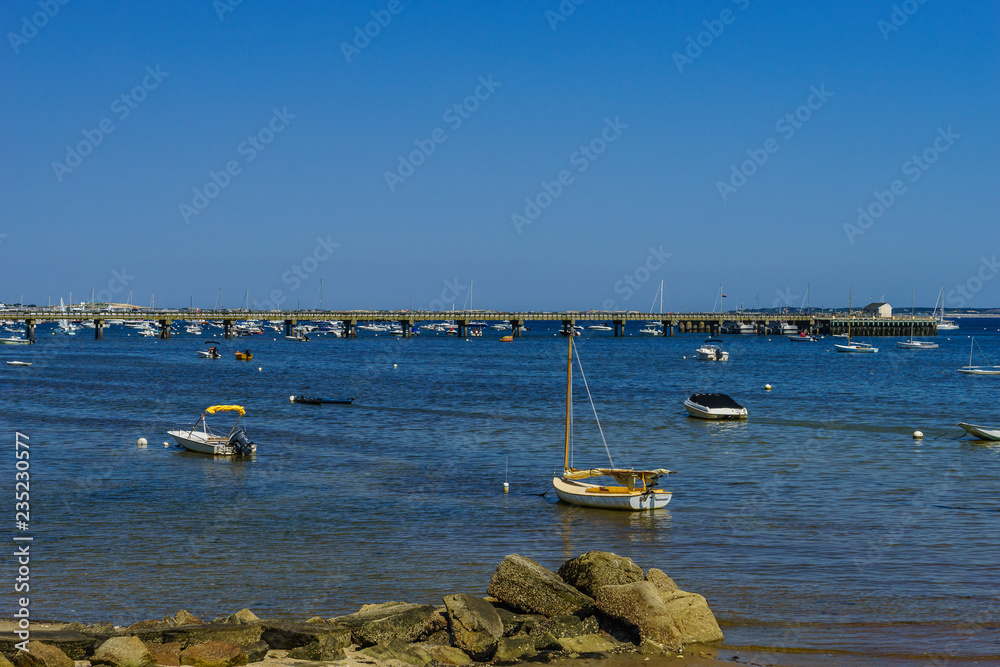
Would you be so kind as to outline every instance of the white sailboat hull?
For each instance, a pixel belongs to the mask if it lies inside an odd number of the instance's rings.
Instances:
[[[641,490],[618,492],[613,490],[623,487],[610,487],[553,477],[553,487],[558,497],[565,502],[580,506],[603,509],[634,511],[650,510],[664,508],[672,499],[672,492],[656,489],[645,492]]]
[[[964,367],[958,369],[958,372],[970,375],[1000,375],[1000,367]]]
[[[897,341],[897,347],[903,349],[936,349],[939,347],[937,343],[926,341],[917,341],[910,340],[906,341]]]
[[[850,343],[846,344],[835,344],[834,346],[837,352],[848,353],[878,353],[878,348],[865,345],[861,345]]]

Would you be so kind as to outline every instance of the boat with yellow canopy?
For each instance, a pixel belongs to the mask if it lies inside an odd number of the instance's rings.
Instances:
[[[250,455],[256,452],[256,446],[247,436],[244,423],[245,409],[238,405],[215,405],[207,408],[189,430],[172,430],[167,433],[172,437],[184,448],[195,452],[214,455],[232,456],[237,455]],[[220,412],[237,412],[236,422],[226,435],[215,434],[209,427],[206,420],[206,415],[213,415]]]
[[[659,509],[666,506],[672,498],[672,492],[656,488],[660,478],[674,472],[663,468],[644,470],[615,467],[605,440],[604,445],[611,465],[607,468],[579,469],[572,467],[571,455],[572,433],[572,353],[574,345],[573,337],[568,337],[570,341],[567,368],[567,404],[566,411],[564,467],[562,477],[553,477],[553,486],[557,496],[565,502],[586,507],[634,511]],[[602,484],[580,481],[599,477],[610,477],[615,484]],[[603,442],[604,436],[595,409],[594,414]],[[586,387],[586,379],[580,364],[581,376]]]

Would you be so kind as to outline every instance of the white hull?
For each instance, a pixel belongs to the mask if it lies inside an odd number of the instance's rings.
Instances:
[[[1000,428],[995,428],[983,427],[965,423],[960,423],[957,425],[961,427],[968,433],[982,440],[995,441],[1000,441]]]
[[[925,341],[901,341],[897,342],[897,347],[901,349],[936,349],[940,346],[936,343]]]
[[[6,364],[10,366],[25,367],[29,367],[33,364],[31,362],[13,361],[7,361]]]
[[[959,330],[959,326],[956,324],[948,322],[939,322],[937,326],[937,331],[954,331]]]
[[[688,413],[692,416],[703,419],[714,420],[720,420],[747,419],[748,413],[746,408],[737,409],[733,408],[707,408],[688,399],[684,401],[684,405]]]
[[[1000,375],[1000,367],[965,367],[958,369],[958,372],[970,375]]]
[[[229,443],[227,438],[219,436],[207,436],[204,432],[196,431],[186,431],[172,430],[167,433],[182,446],[191,451],[213,455],[235,455],[235,448]],[[255,444],[251,450],[256,451]]]
[[[580,506],[603,509],[635,511],[659,509],[665,507],[671,500],[672,492],[655,489],[645,493],[640,490],[629,492],[615,492],[604,486],[553,477],[553,486],[557,496],[565,502]]]
[[[700,348],[696,350],[699,360],[706,361],[728,361],[729,355],[728,351],[719,350],[716,348]]]
[[[834,346],[837,352],[850,353],[878,353],[878,348],[860,344],[849,343],[847,344],[835,344]]]
[[[29,339],[15,338],[0,338],[0,344],[21,345],[31,344],[33,342]]]

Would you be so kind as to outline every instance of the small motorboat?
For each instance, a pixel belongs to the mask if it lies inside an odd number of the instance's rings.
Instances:
[[[509,336],[505,336],[501,337],[500,342],[513,342],[515,338],[511,335],[507,335]]]
[[[11,337],[5,338],[0,338],[0,344],[18,345],[22,345],[33,344],[35,341],[29,338]]]
[[[728,395],[716,393],[695,393],[684,401],[684,405],[690,415],[697,418],[713,420],[730,419],[747,419],[747,409],[739,404]]]
[[[238,360],[250,361],[253,357],[252,352],[248,349],[249,350],[235,352],[235,359]]]
[[[815,342],[819,340],[817,336],[812,335],[808,335],[803,332],[796,335],[788,335],[787,339],[792,342]]]
[[[188,450],[204,454],[229,456],[250,455],[256,452],[256,445],[248,438],[243,421],[245,410],[241,405],[217,405],[208,407],[191,429],[186,431],[180,430],[167,431],[181,446]],[[238,416],[235,424],[226,435],[219,435],[212,432],[209,428],[206,421],[206,415],[215,414],[219,412],[237,412]]]
[[[966,423],[959,423],[956,424],[970,434],[981,440],[992,441],[1000,441],[1000,428],[978,426]]]
[[[729,357],[729,352],[722,349],[722,341],[718,339],[708,339],[696,350],[699,360],[708,361],[727,361]]]
[[[23,367],[29,367],[33,364],[31,362],[15,361],[7,361],[6,364],[10,366]]]
[[[304,331],[298,331],[293,335],[286,335],[285,338],[286,340],[298,342],[307,342],[311,340]]]
[[[296,396],[289,396],[289,401],[293,403],[297,403],[317,405],[322,404],[351,404],[354,399],[335,399],[315,397],[307,397],[302,395]]]
[[[221,358],[221,354],[217,346],[221,344],[214,341],[207,341],[205,349],[199,350],[198,355],[202,358],[217,359]]]

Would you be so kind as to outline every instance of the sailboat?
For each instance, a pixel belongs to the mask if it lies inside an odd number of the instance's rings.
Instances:
[[[970,343],[970,354],[969,365],[961,368],[957,369],[960,373],[972,375],[1000,375],[1000,366],[976,366],[972,365],[973,352],[975,345],[974,337]]]
[[[665,507],[671,500],[672,492],[656,488],[660,477],[675,472],[666,469],[638,470],[615,467],[605,440],[604,445],[609,458],[610,468],[578,469],[571,467],[572,400],[572,360],[574,343],[573,337],[569,337],[569,349],[567,361],[567,397],[566,410],[564,464],[562,477],[553,477],[553,486],[557,495],[562,501],[576,505],[595,508],[634,511],[659,509]],[[580,480],[608,477],[614,480],[615,486],[585,482]],[[586,379],[580,364],[581,376],[586,387]],[[597,423],[603,442],[604,436],[598,419]],[[597,415],[594,408],[595,420]]]
[[[911,303],[911,320],[910,335],[908,341],[897,341],[897,347],[903,349],[936,349],[939,347],[937,343],[926,341],[913,341],[914,326],[913,317],[914,317],[915,297],[915,291]]]
[[[878,353],[878,348],[864,342],[852,341],[851,334],[851,322],[853,318],[852,303],[852,299],[853,289],[851,289],[849,300],[849,307],[848,330],[846,343],[833,345],[837,352],[852,353]]]
[[[935,304],[934,311],[932,315],[938,321],[937,328],[938,331],[954,331],[959,329],[959,327],[956,323],[944,319],[944,287],[942,286],[938,299]],[[937,310],[938,301],[941,304],[940,315]]]

